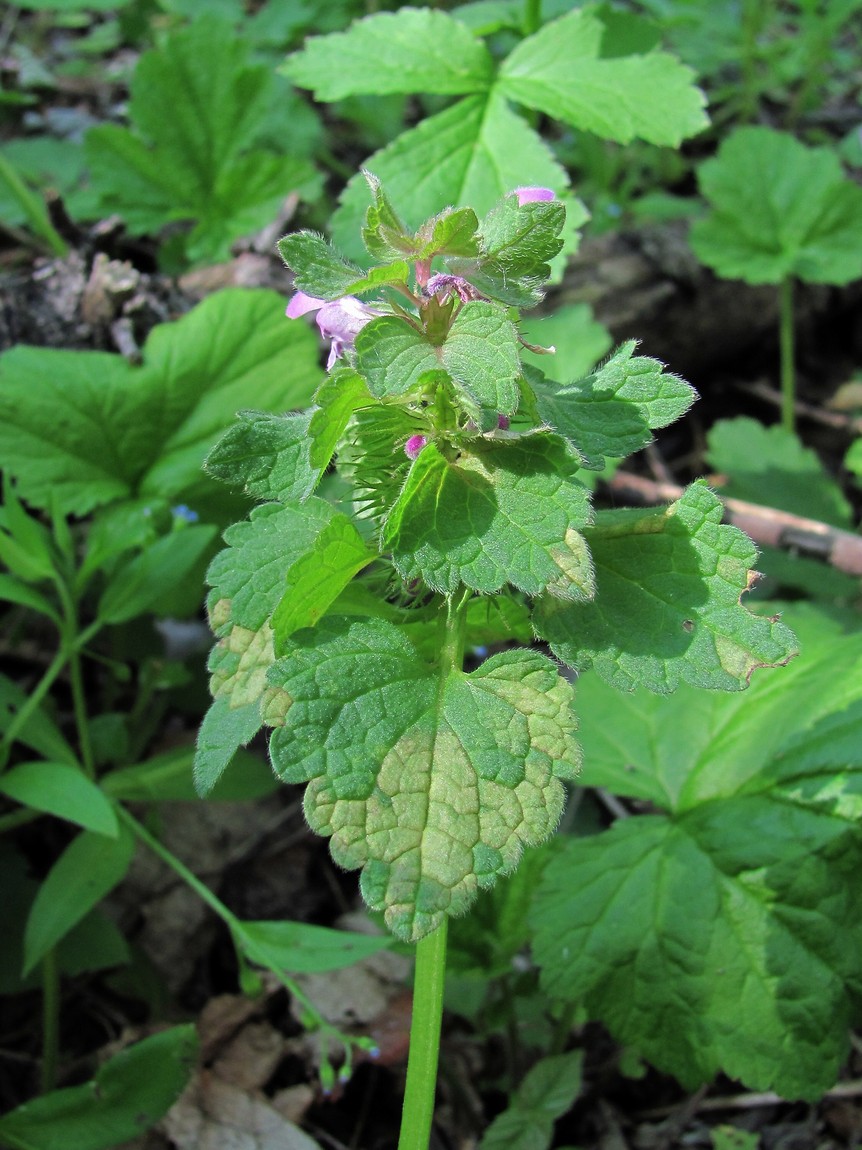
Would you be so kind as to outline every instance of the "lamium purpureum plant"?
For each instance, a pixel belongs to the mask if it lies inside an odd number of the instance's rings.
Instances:
[[[360,872],[361,893],[397,937],[416,944],[416,986],[401,1147],[426,1147],[433,1107],[448,916],[465,912],[478,891],[515,869],[522,851],[553,833],[580,762],[571,683],[556,661],[528,644],[535,635],[569,668],[594,670],[623,690],[641,684],[665,693],[682,683],[740,690],[756,667],[785,663],[794,652],[793,636],[778,620],[754,616],[740,605],[756,552],[745,535],[721,523],[722,505],[703,483],[695,483],[669,508],[594,512],[584,474],[646,445],[653,430],[683,415],[695,396],[690,386],[626,344],[587,379],[560,383],[522,362],[518,312],[536,305],[561,241],[565,210],[546,188],[517,188],[480,220],[470,208],[448,208],[413,231],[405,227],[376,178],[368,175],[371,197],[362,238],[376,265],[364,272],[341,259],[323,238],[305,231],[285,237],[278,246],[296,281],[288,316],[312,312],[331,345],[328,369],[309,412],[283,414],[246,412],[209,455],[207,470],[266,502],[225,533],[226,546],[210,567],[209,614],[218,641],[211,658],[213,704],[201,727],[196,766],[198,789],[207,793],[238,747],[266,725],[274,771],[287,783],[307,783],[304,808],[312,829],[329,837],[334,860]],[[500,647],[468,672],[464,652]]]

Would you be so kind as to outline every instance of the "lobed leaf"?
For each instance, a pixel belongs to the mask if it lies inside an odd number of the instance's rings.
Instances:
[[[636,341],[629,341],[616,350],[609,360],[588,377],[568,384],[559,384],[531,371],[527,377],[539,418],[569,441],[583,458],[587,467],[599,470],[605,467],[605,457],[621,458],[633,453],[652,441],[651,431],[668,425],[686,412],[696,397],[694,389],[678,376],[664,372],[664,365],[649,357],[635,356]]]
[[[546,24],[538,32],[522,41],[502,63],[497,83],[508,98],[607,139],[627,144],[636,137],[654,144],[678,147],[682,140],[701,131],[709,123],[704,112],[705,96],[694,84],[694,72],[667,53],[653,51],[643,55],[603,58],[599,55],[606,26],[595,12],[580,8]]]
[[[377,14],[354,22],[347,31],[309,38],[301,51],[290,56],[281,70],[297,85],[313,90],[318,101],[335,101],[349,95],[422,92],[448,95],[481,91],[488,87],[493,75],[493,61],[484,44],[470,33],[467,28],[445,12],[425,9],[404,8],[397,12]]]
[[[585,533],[596,571],[595,602],[564,602],[547,595],[538,603],[533,626],[561,660],[580,670],[592,666],[620,691],[642,685],[661,693],[673,691],[683,682],[714,689],[739,690],[746,686],[755,667],[784,664],[797,652],[793,634],[782,623],[750,614],[738,601],[749,585],[756,551],[749,539],[738,529],[722,525],[723,505],[700,481],[666,509],[630,510],[598,513],[595,525]]]
[[[579,760],[569,702],[572,690],[546,658],[532,651],[505,652],[488,660],[471,675],[429,667],[395,625],[384,621],[330,618],[286,644],[286,656],[270,670],[269,683],[292,698],[285,724],[274,731],[270,746],[275,771],[287,782],[309,782],[304,805],[311,827],[332,838],[332,857],[347,868],[362,867],[362,894],[373,909],[384,910],[387,923],[398,937],[414,941],[435,929],[444,915],[463,912],[478,890],[514,867],[524,845],[540,842],[552,831],[562,809],[563,791],[559,778],[573,778]]]
[[[696,256],[723,277],[743,279],[750,283],[778,283],[790,275],[812,282],[843,284],[862,275],[862,258],[857,241],[862,222],[862,189],[845,177],[837,153],[825,147],[809,148],[791,135],[760,126],[738,128],[724,140],[716,156],[702,164],[698,173],[700,188],[714,211],[692,225],[690,240]]]
[[[756,1090],[772,1089],[789,1098],[815,1099],[831,1086],[848,1049],[847,1033],[853,1019],[862,921],[856,887],[862,853],[859,824],[862,769],[862,637],[844,634],[823,616],[803,612],[794,621],[804,636],[804,654],[779,676],[758,678],[744,695],[705,694],[683,685],[673,698],[619,694],[593,675],[578,680],[578,699],[589,782],[648,800],[663,813],[629,820],[594,838],[566,841],[540,881],[533,913],[534,949],[550,993],[568,999],[576,986],[592,1017],[601,1018],[615,1035],[691,1088],[722,1071]]]

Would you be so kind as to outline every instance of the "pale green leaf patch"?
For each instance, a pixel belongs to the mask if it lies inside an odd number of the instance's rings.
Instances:
[[[658,145],[678,146],[682,140],[706,128],[705,96],[694,84],[694,72],[668,54],[655,51],[640,55],[601,59],[600,53],[605,26],[596,14],[586,9],[578,9],[545,25],[538,33],[522,41],[502,63],[498,80],[502,92],[511,99],[600,136],[623,143],[639,138]]]
[[[610,683],[625,692],[641,684],[658,693],[671,692],[681,683],[721,690],[744,689],[755,668],[786,663],[797,652],[793,635],[782,623],[750,614],[739,602],[748,587],[757,552],[749,539],[738,529],[722,525],[723,505],[704,483],[698,481],[668,508],[601,512],[585,535],[596,567],[595,602],[565,602],[547,595],[538,603],[533,624],[558,657],[577,670],[592,666]]]
[[[541,138],[493,89],[488,96],[469,96],[449,108],[428,117],[364,162],[385,185],[388,193],[413,227],[450,205],[471,207],[480,215],[491,210],[498,201],[520,185],[531,184],[548,187],[561,195],[569,186],[568,176]],[[358,237],[369,200],[366,180],[359,174],[350,180],[332,220],[332,234],[340,249],[355,259],[363,259],[364,252]],[[570,213],[569,222],[583,222],[585,213]]]
[[[564,599],[590,598],[594,590],[592,563],[582,530],[592,519],[588,492],[576,477],[580,462],[557,436],[540,435],[498,441],[477,439],[466,446],[457,459],[450,461],[432,444],[427,444],[413,464],[401,494],[386,520],[381,544],[392,551],[393,562],[404,579],[420,578],[437,590],[453,593],[461,583],[485,594],[500,590],[507,582],[532,595],[547,591]]]
[[[595,675],[581,676],[577,689],[587,770],[586,781],[647,800],[662,813],[628,820],[591,839],[569,839],[543,873],[532,916],[535,952],[546,986],[555,997],[584,999],[591,1015],[602,1018],[618,1040],[636,1046],[650,1061],[692,1088],[722,1071],[756,1090],[774,1090],[788,1098],[817,1099],[834,1080],[848,1049],[862,920],[857,892],[862,840],[859,830],[862,729],[862,640],[858,634],[842,635],[825,617],[792,619],[803,635],[803,654],[780,675],[756,678],[746,694],[706,693],[684,686],[670,699],[639,693],[622,697]]]
[[[292,698],[285,725],[274,731],[270,746],[275,770],[287,782],[309,782],[304,805],[311,827],[332,838],[332,857],[347,868],[362,867],[362,893],[372,908],[383,910],[389,927],[402,939],[415,941],[437,927],[445,914],[463,913],[480,885],[486,886],[515,866],[524,846],[544,840],[556,824],[564,803],[560,778],[574,778],[579,760],[569,702],[572,690],[549,660],[535,652],[508,652],[492,657],[471,675],[429,667],[397,627],[384,621],[330,618],[286,647],[289,653],[270,670],[269,682]]]
[[[742,279],[750,283],[778,283],[790,276],[812,282],[843,284],[862,275],[862,257],[857,240],[862,226],[862,189],[845,176],[836,152],[827,148],[809,148],[794,137],[762,126],[738,128],[723,141],[717,155],[700,166],[698,177],[701,190],[713,210],[706,218],[694,222],[689,239],[697,257],[723,277]]]
[[[485,46],[463,25],[444,12],[425,9],[405,8],[395,13],[379,13],[355,22],[347,31],[309,38],[302,50],[289,57],[281,69],[296,85],[313,90],[318,101],[335,101],[353,93],[377,94],[421,92],[445,95],[469,93],[486,89],[493,78],[493,60]]]
[[[680,377],[664,371],[664,365],[652,358],[634,355],[637,342],[629,341],[616,350],[613,355],[590,376],[567,384],[558,384],[530,371],[527,377],[538,417],[570,442],[583,458],[586,466],[599,470],[605,467],[605,457],[620,458],[639,450],[652,440],[652,430],[664,427],[684,415],[696,397],[694,389]]]

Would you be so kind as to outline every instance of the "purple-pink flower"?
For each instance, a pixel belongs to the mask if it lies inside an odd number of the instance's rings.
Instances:
[[[411,461],[416,459],[421,451],[426,446],[428,441],[426,436],[422,434],[416,434],[407,440],[404,447],[404,452]]]
[[[532,202],[546,202],[555,200],[556,196],[553,190],[545,187],[537,186],[523,186],[515,189],[514,193],[518,198],[520,206]]]
[[[316,322],[323,337],[332,341],[326,369],[330,370],[336,359],[354,344],[356,336],[363,327],[381,313],[352,296],[345,296],[333,301],[326,301],[299,291],[294,294],[287,306],[286,315],[293,319],[314,311],[318,312]]]

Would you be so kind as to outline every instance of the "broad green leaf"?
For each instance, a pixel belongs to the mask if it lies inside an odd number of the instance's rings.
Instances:
[[[236,412],[255,404],[277,411],[307,403],[319,379],[317,339],[305,325],[285,322],[282,298],[270,291],[230,290],[214,294],[177,322],[154,328],[145,345],[143,367],[133,367],[119,355],[18,346],[0,357],[0,454],[8,471],[16,477],[21,494],[35,506],[48,507],[55,496],[61,512],[82,515],[103,504],[139,496],[159,497],[193,506],[206,498],[223,500],[223,489],[201,474],[202,459],[234,419]]]
[[[424,374],[439,369],[441,365],[439,353],[415,327],[399,316],[383,316],[370,322],[358,334],[355,342],[357,370],[367,384],[369,391],[377,397],[402,395],[414,388]]]
[[[463,449],[456,461],[448,461],[432,443],[426,446],[413,464],[401,494],[384,525],[383,546],[391,550],[396,568],[405,580],[421,578],[434,589],[453,594],[461,583],[483,593],[496,592],[509,583],[533,596],[545,591],[567,600],[589,598],[593,591],[593,573],[589,550],[581,531],[592,520],[588,492],[576,477],[580,464],[560,439],[544,433],[500,442],[478,440]]]
[[[321,469],[313,466],[309,457],[311,412],[278,415],[257,411],[238,412],[238,420],[226,432],[205,457],[203,465],[207,473],[225,482],[235,485],[241,484],[246,493],[258,499],[288,502],[308,498],[320,477]]]
[[[589,304],[566,305],[548,316],[524,318],[518,327],[525,340],[536,345],[556,348],[553,355],[538,354],[524,348],[521,352],[521,360],[559,379],[581,379],[592,371],[597,363],[612,349],[613,341],[609,331],[595,320]]]
[[[837,153],[827,148],[809,148],[789,134],[758,126],[738,128],[723,141],[717,156],[701,165],[698,175],[701,191],[713,209],[710,215],[694,223],[689,237],[696,256],[723,277],[743,279],[750,283],[778,283],[790,275],[811,282],[842,284],[862,276],[862,252],[857,241],[862,223],[862,189],[845,177]]]
[[[416,239],[423,242],[417,253],[417,258],[429,259],[436,255],[451,257],[471,257],[479,255],[478,220],[474,211],[470,207],[460,209],[447,209],[431,219],[420,231]]]
[[[638,693],[624,698],[593,675],[582,676],[577,691],[588,780],[646,799],[662,813],[635,817],[587,840],[567,840],[542,874],[532,915],[534,947],[546,987],[556,997],[576,997],[623,1042],[631,1044],[659,1068],[673,1073],[690,1089],[721,1071],[751,1088],[814,1100],[833,1084],[847,1051],[858,972],[858,942],[862,928],[857,879],[862,861],[862,637],[839,634],[822,615],[802,655],[786,669],[756,679],[745,695],[706,694],[685,686],[671,699]]]
[[[482,253],[479,260],[477,285],[494,298],[520,306],[528,306],[541,298],[541,288],[551,273],[550,262],[562,249],[564,241],[561,234],[566,220],[565,206],[560,201],[519,203],[516,196],[508,195],[486,215],[481,224]],[[521,290],[527,296],[523,303],[520,296],[509,298],[513,280],[522,281]]]
[[[99,603],[97,617],[102,623],[113,624],[128,621],[150,610],[162,596],[181,585],[206,552],[216,533],[216,529],[213,525],[197,524],[171,533],[161,538],[124,564],[111,578]]]
[[[387,924],[399,938],[414,941],[436,928],[445,914],[458,914],[470,904],[478,887],[493,885],[497,875],[514,869],[523,846],[543,841],[555,826],[564,802],[560,778],[574,778],[579,758],[569,704],[571,689],[549,660],[533,651],[513,651],[495,655],[471,674],[427,665],[396,625],[382,621],[331,617],[287,646],[287,655],[272,668],[268,681],[292,699],[284,724],[273,732],[270,747],[275,770],[286,782],[309,782],[304,804],[310,826],[331,838],[332,857],[343,867],[362,868],[361,889],[370,907],[384,911]]]
[[[249,959],[260,964],[266,963],[290,973],[313,973],[340,969],[358,962],[390,946],[392,941],[388,936],[362,934],[357,932],[337,930],[316,925],[287,921],[244,921],[235,938]]]
[[[441,361],[463,394],[496,424],[496,414],[512,414],[518,406],[519,392],[516,381],[520,374],[519,342],[516,331],[504,308],[492,303],[481,301],[470,301],[461,308],[441,349]]]
[[[122,880],[130,864],[134,851],[134,840],[121,826],[115,839],[85,829],[73,840],[54,864],[43,881],[32,907],[25,930],[25,948],[24,971],[25,975],[54,946],[107,894]]]
[[[652,358],[634,355],[637,344],[630,340],[618,349],[609,360],[586,378],[562,385],[530,374],[528,378],[540,419],[570,441],[591,468],[603,469],[606,455],[617,458],[628,456],[652,441],[652,429],[664,427],[684,414],[697,396],[690,385],[676,375],[664,372],[664,365]]]
[[[273,630],[276,652],[281,652],[284,640],[297,630],[316,625],[344,588],[356,574],[377,558],[377,549],[371,551],[349,517],[337,512],[318,534],[310,550],[298,558],[288,569],[286,575],[286,589],[272,615],[270,623]]]
[[[581,1090],[583,1051],[577,1050],[560,1055],[554,1055],[543,1058],[532,1067],[513,1096],[507,1109],[493,1120],[479,1144],[479,1150],[546,1150],[551,1145],[555,1121],[570,1109]]]
[[[332,101],[358,93],[376,94],[421,92],[445,95],[482,91],[490,85],[493,74],[493,61],[483,43],[445,12],[425,9],[405,8],[396,13],[380,13],[355,22],[347,31],[308,39],[302,51],[289,57],[282,70],[296,85],[313,90],[318,101]]]
[[[568,177],[539,135],[511,110],[504,99],[493,90],[488,97],[471,96],[427,118],[368,159],[364,164],[383,182],[390,197],[414,228],[449,205],[472,207],[480,215],[488,211],[504,196],[520,185],[546,186],[561,194],[568,186]],[[332,221],[333,236],[340,249],[357,260],[364,256],[357,239],[368,204],[368,187],[361,174],[350,180]]]
[[[336,513],[332,506],[315,496],[300,505],[264,504],[253,509],[248,520],[233,524],[223,535],[228,546],[213,559],[206,578],[213,589],[208,600],[212,604],[224,599],[230,602],[230,624],[257,631],[266,623],[285,592],[285,572],[293,563],[312,549],[319,534]],[[220,635],[224,628],[213,619],[213,630]]]
[[[0,1118],[0,1139],[19,1150],[109,1150],[142,1134],[160,1118],[178,1098],[188,1081],[197,1055],[197,1038],[194,1024],[187,1024],[162,1031],[124,1049],[100,1067],[93,1079],[83,1085],[50,1092],[22,1105]]]
[[[278,241],[278,249],[285,262],[294,273],[295,287],[309,295],[326,300],[333,300],[346,295],[354,295],[375,289],[385,284],[406,283],[410,270],[406,262],[400,261],[376,268],[367,273],[341,259],[323,237],[307,231],[291,234]]]
[[[605,26],[596,14],[587,9],[579,9],[549,23],[532,36],[522,41],[503,62],[497,81],[504,95],[515,101],[608,139],[627,144],[636,137],[658,145],[678,146],[682,140],[701,131],[709,123],[704,112],[705,96],[694,84],[694,72],[663,51],[616,58],[599,58]]]
[[[748,585],[756,551],[749,538],[736,528],[722,525],[723,506],[702,482],[697,482],[666,509],[629,510],[598,513],[595,526],[584,532],[597,570],[595,602],[565,602],[548,596],[541,600],[533,617],[537,633],[549,642],[554,653],[567,664],[581,670],[592,666],[611,684],[624,691],[642,685],[662,694],[672,691],[681,683],[722,690],[744,689],[755,667],[783,665],[797,650],[792,633],[782,623],[750,614],[739,602]]]
[[[778,425],[767,427],[753,419],[741,417],[714,423],[708,434],[708,456],[711,469],[728,477],[721,484],[722,495],[781,509],[847,529],[852,528],[853,518],[852,509],[836,481],[829,475],[815,452],[803,446],[797,436]]]
[[[65,763],[45,761],[18,764],[0,777],[0,792],[24,805],[71,821],[100,834],[116,837],[118,826],[113,806],[100,788],[78,768]]]
[[[159,229],[171,221],[194,221],[194,226],[186,242],[189,258],[211,262],[229,257],[231,242],[268,224],[291,191],[312,199],[320,190],[320,180],[308,160],[257,146],[270,127],[269,118],[279,96],[273,77],[266,65],[249,63],[248,41],[236,36],[230,23],[206,14],[188,26],[171,30],[160,45],[142,54],[132,79],[130,109],[133,128],[105,125],[89,130],[85,143],[91,179],[100,196],[103,209],[120,213],[135,234]]]
[[[79,767],[77,756],[50,715],[40,705],[31,715],[15,736],[16,740],[50,761],[55,761]],[[4,733],[28,699],[27,694],[7,677],[0,673],[0,733]]]

